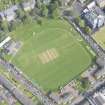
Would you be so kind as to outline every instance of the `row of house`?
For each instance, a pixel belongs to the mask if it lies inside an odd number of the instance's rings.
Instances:
[[[104,8],[105,6],[105,0],[94,0],[96,3],[100,8]],[[85,3],[86,1],[90,1],[88,0],[78,0],[81,4]]]
[[[100,93],[95,93],[93,97],[95,101],[97,104],[98,105],[105,105],[105,95],[104,94],[99,92]]]
[[[105,17],[104,13],[98,5],[97,7],[97,3],[99,2],[94,1],[88,5],[83,11],[83,16],[85,20],[87,25],[88,25],[93,29],[99,28],[105,24]],[[105,0],[104,1],[105,3]],[[101,5],[101,4],[100,3],[100,5]]]
[[[21,7],[18,5],[13,5],[13,6],[5,10],[0,12],[0,18],[2,21],[7,20],[9,22],[14,20],[16,16],[16,10],[17,10]],[[32,0],[28,2],[23,2],[22,5],[22,7],[24,11],[28,11],[32,9],[34,9],[35,4],[36,4],[35,0]]]

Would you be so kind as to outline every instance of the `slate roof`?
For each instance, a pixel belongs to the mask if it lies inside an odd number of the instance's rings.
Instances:
[[[103,98],[101,93],[97,93],[94,98],[95,101],[97,105],[105,105],[105,99]]]
[[[2,20],[8,19],[7,20],[7,21],[11,21],[14,20],[16,13],[14,12],[18,9],[18,5],[15,5],[9,8],[4,11],[0,12],[0,16]]]
[[[101,9],[97,6],[96,6],[95,2],[92,2],[92,4],[91,2],[83,12],[85,20],[88,22],[91,27],[92,28],[96,28],[97,27],[98,28],[102,26],[105,22],[105,18],[104,14]]]

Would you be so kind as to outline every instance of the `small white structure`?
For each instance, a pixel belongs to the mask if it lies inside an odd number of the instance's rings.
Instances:
[[[91,9],[95,7],[96,5],[95,1],[91,2],[87,7],[89,9]]]
[[[11,37],[8,36],[7,38],[0,43],[0,48],[5,44],[11,40]]]
[[[81,4],[82,3],[83,4],[86,0],[79,0]]]
[[[28,2],[23,2],[22,4],[24,11],[29,11],[33,9],[34,9],[35,4],[36,4],[35,0],[31,0]]]

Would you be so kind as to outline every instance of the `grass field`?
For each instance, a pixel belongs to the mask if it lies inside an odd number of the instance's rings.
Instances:
[[[31,80],[35,83],[36,82],[47,91],[52,90],[57,90],[59,86],[63,86],[69,82],[72,79],[87,68],[91,63],[91,57],[90,55],[82,45],[80,44],[81,38],[75,30],[71,28],[71,27],[66,21],[56,20],[44,20],[42,25],[41,26],[34,22],[23,26],[22,25],[18,27],[15,31],[11,33],[12,37],[17,40],[21,40],[23,42],[23,46],[16,56],[12,60],[13,63],[15,64],[25,72],[25,74],[29,76]]]
[[[94,36],[93,34],[93,37],[100,46],[104,49],[105,49],[105,27],[101,28],[98,32],[96,32]]]

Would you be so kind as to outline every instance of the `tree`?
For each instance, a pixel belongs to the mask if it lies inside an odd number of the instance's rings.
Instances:
[[[36,7],[40,9],[42,4],[40,0],[36,0]]]
[[[8,32],[9,31],[8,27],[9,29],[8,25],[9,27],[8,21],[4,20],[6,21],[2,21],[1,24],[1,28],[4,32]]]
[[[87,89],[88,89],[90,83],[88,79],[88,77],[80,77],[76,80],[78,81],[79,90],[81,91],[82,90],[83,91]]]
[[[77,77],[76,82],[76,87],[79,91],[81,93],[82,91],[82,93],[86,91],[89,87],[90,85],[90,81],[89,83],[88,77],[79,77],[81,76]]]
[[[82,18],[79,17],[75,18],[76,25],[77,24],[78,24],[78,26],[81,20],[81,19]]]
[[[55,0],[51,2],[49,6],[49,12],[51,17],[54,18],[59,18],[60,16],[59,6],[58,1]]]
[[[37,14],[36,15],[37,10],[36,9],[32,9],[34,10],[30,11],[30,14],[35,17]]]
[[[57,19],[60,17],[60,12],[58,8],[54,9],[56,10],[53,10],[51,17]]]
[[[82,78],[80,79],[81,85],[83,89],[87,89],[88,88],[90,83],[89,82],[88,78],[86,77],[84,78]]]
[[[46,5],[43,4],[41,8],[41,15],[45,17],[49,16],[48,15],[48,7],[47,9]]]
[[[9,26],[9,31],[15,30],[19,23],[16,21],[12,21]]]
[[[91,34],[92,31],[90,27],[89,26],[85,26],[84,29],[85,33],[90,34]]]
[[[51,14],[56,8],[59,8],[58,2],[54,1],[56,2],[52,1],[48,7]]]
[[[1,31],[0,32],[0,42],[4,40],[7,35],[5,32]]]
[[[85,21],[81,19],[80,18],[79,25],[82,29],[83,28],[85,27]]]
[[[22,22],[27,23],[31,23],[32,21],[32,17],[28,14],[30,13],[26,13],[24,17],[24,21]]]
[[[16,12],[18,18],[22,20],[23,20],[25,14],[23,10],[22,9],[18,9]]]
[[[37,18],[37,23],[40,25],[42,25],[42,18],[40,17]]]

